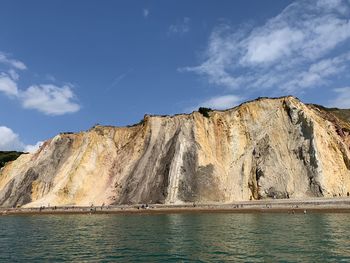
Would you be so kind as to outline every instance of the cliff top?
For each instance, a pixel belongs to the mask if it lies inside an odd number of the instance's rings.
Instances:
[[[150,118],[177,118],[182,116],[187,118],[199,113],[206,117],[210,118],[211,114],[216,112],[221,113],[236,110],[245,105],[246,105],[267,100],[294,100],[298,101],[302,103],[298,98],[294,96],[288,95],[289,96],[273,97],[259,97],[252,100],[246,101],[232,108],[221,110],[202,107],[197,110],[190,113],[182,113],[171,115],[145,114],[143,119],[136,123],[129,125],[123,126],[103,125],[97,124],[91,127],[88,131],[100,128],[125,129],[129,128],[138,127],[143,124]],[[306,105],[317,109],[326,114],[325,115],[329,120],[333,120],[334,116],[342,122],[342,126],[346,127],[350,129],[350,109],[328,108],[321,105],[313,104],[306,104]],[[74,132],[63,132],[60,134],[71,134]]]

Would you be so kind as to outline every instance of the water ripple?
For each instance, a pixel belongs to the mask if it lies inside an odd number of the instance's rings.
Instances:
[[[40,262],[44,261],[67,262],[114,262],[118,261],[171,262],[191,261],[202,262],[214,261],[257,262],[350,262],[350,241],[348,237],[350,232],[350,224],[347,214],[298,214],[294,215],[280,214],[209,214],[174,214],[152,215],[113,215],[15,216],[0,217],[0,261],[15,262]]]

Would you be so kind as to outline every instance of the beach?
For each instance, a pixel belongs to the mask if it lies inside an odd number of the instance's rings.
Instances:
[[[126,214],[130,213],[135,214],[149,214],[172,213],[206,213],[210,212],[217,213],[301,213],[329,212],[334,213],[350,213],[350,197],[340,197],[338,198],[323,198],[301,199],[275,199],[248,201],[233,202],[228,204],[208,203],[178,204],[145,204],[123,205],[83,206],[56,206],[40,207],[24,208],[20,207],[16,208],[0,208],[0,215],[22,215],[31,214],[35,215],[46,214]]]

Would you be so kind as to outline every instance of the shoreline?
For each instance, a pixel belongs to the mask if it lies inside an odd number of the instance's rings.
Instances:
[[[229,204],[220,204],[216,203],[206,204],[180,204],[176,205],[162,204],[150,204],[146,207],[141,204],[132,205],[102,206],[60,206],[24,208],[25,207],[13,208],[0,208],[0,216],[11,215],[56,215],[79,214],[159,214],[182,213],[287,213],[291,214],[298,213],[350,213],[350,197],[345,198],[324,198],[302,199],[278,199],[234,202]]]

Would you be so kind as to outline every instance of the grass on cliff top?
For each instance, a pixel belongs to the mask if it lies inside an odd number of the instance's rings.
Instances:
[[[2,168],[7,162],[15,160],[22,154],[23,154],[22,152],[10,151],[0,151],[0,168]]]

